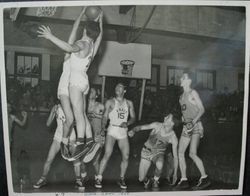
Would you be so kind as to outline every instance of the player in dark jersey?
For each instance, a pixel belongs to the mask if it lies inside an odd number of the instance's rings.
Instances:
[[[175,184],[177,180],[178,160],[177,150],[178,140],[173,129],[174,123],[172,114],[168,114],[164,119],[163,123],[158,122],[150,123],[152,124],[137,126],[127,133],[131,137],[133,137],[135,133],[141,130],[147,130],[152,129],[152,130],[147,141],[145,142],[141,152],[141,157],[139,169],[139,181],[144,183],[144,188],[148,188],[150,184],[150,180],[147,176],[148,171],[152,163],[155,164],[156,168],[152,182],[152,189],[158,189],[159,179],[161,175],[164,163],[164,155],[168,144],[172,144],[172,150],[174,158],[174,163],[173,184]]]
[[[91,86],[88,102],[87,114],[93,133],[95,140],[95,142],[100,144],[100,148],[93,158],[89,159],[89,158],[85,156],[81,164],[81,176],[84,180],[83,181],[84,184],[88,179],[87,174],[87,169],[85,163],[91,163],[94,167],[96,176],[98,174],[100,163],[100,158],[105,142],[105,133],[102,129],[102,120],[104,109],[104,105],[96,100],[98,97],[98,90],[92,87]]]
[[[205,110],[201,100],[198,94],[195,90],[191,88],[192,79],[188,73],[184,73],[181,79],[181,85],[184,91],[179,100],[181,106],[182,114],[182,120],[184,125],[181,137],[179,143],[178,155],[179,157],[179,164],[181,172],[181,178],[177,186],[177,189],[185,189],[189,187],[189,185],[186,174],[186,168],[185,153],[188,146],[190,145],[189,154],[190,158],[192,159],[199,170],[201,175],[200,179],[196,186],[193,187],[194,190],[199,190],[203,189],[207,187],[211,184],[209,179],[206,173],[202,160],[198,157],[197,152],[200,140],[203,136],[203,132],[204,132],[202,124],[200,119],[203,114]]]
[[[10,149],[11,156],[12,155],[13,147],[13,128],[14,124],[16,124],[22,127],[26,124],[27,120],[27,116],[28,116],[26,111],[21,111],[22,119],[21,121],[17,116],[13,114],[13,107],[8,102],[7,106],[8,116],[9,135]]]

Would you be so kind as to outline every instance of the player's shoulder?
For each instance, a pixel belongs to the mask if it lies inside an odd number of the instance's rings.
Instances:
[[[111,98],[109,99],[105,102],[106,107],[107,106],[114,105],[115,103],[115,99],[113,98]]]
[[[133,102],[131,100],[127,99],[125,99],[128,105],[131,106],[133,105]]]

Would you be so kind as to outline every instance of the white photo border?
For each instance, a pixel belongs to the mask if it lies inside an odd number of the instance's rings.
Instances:
[[[0,68],[1,88],[2,110],[4,140],[6,168],[8,187],[8,191],[9,195],[51,195],[55,196],[68,195],[139,195],[156,195],[154,196],[163,195],[188,195],[192,196],[197,195],[238,195],[243,193],[243,186],[245,166],[246,153],[247,131],[248,104],[249,88],[249,63],[250,43],[249,39],[250,33],[250,2],[246,1],[219,1],[177,0],[131,0],[121,1],[111,0],[96,0],[92,1],[88,0],[89,1],[48,1],[26,2],[20,2],[0,3],[0,14],[1,18],[0,23],[0,60],[1,64]],[[96,193],[92,192],[86,193],[68,193],[66,192],[62,193],[58,192],[48,193],[38,193],[34,192],[30,193],[18,193],[14,192],[13,187],[12,174],[11,167],[9,143],[8,125],[7,104],[6,82],[4,54],[4,19],[3,14],[5,8],[31,7],[54,6],[64,7],[79,6],[84,6],[86,5],[98,5],[102,6],[107,5],[165,5],[200,6],[241,6],[246,8],[246,12],[245,53],[245,72],[244,85],[244,108],[242,132],[241,162],[240,167],[239,184],[238,189],[228,190],[217,190],[195,191],[185,191],[177,192],[173,191],[165,192],[148,192],[109,193]]]

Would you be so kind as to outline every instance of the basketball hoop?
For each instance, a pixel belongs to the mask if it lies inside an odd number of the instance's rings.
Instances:
[[[40,7],[37,9],[36,16],[41,17],[50,17],[54,15],[56,11],[56,7]]]
[[[133,67],[135,63],[133,60],[121,60],[120,63],[121,67],[122,65],[122,69],[121,71],[122,75],[131,76],[132,76],[133,68]]]

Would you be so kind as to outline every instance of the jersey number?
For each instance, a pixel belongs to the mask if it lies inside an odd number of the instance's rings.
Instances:
[[[125,117],[125,113],[118,113],[118,118],[120,119],[124,119]]]

